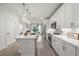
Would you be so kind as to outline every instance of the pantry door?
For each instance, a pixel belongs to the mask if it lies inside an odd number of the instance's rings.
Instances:
[[[16,41],[15,39],[15,35],[16,29],[15,31],[16,27],[16,24],[13,20],[9,19],[6,21],[6,46],[7,46],[12,43]]]

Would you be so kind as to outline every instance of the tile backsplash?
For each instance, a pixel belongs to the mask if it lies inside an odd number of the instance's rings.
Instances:
[[[62,32],[64,32],[62,34],[67,36],[69,32],[74,33],[79,33],[79,28],[74,29],[70,28],[62,28]]]

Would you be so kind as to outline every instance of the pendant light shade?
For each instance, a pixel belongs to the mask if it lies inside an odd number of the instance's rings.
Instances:
[[[30,24],[30,17],[31,11],[30,13],[28,6],[26,9],[26,4],[25,3],[21,4],[23,5],[23,13],[22,20],[28,24]]]

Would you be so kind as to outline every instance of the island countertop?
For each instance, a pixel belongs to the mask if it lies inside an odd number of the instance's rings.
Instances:
[[[18,39],[27,39],[25,38],[30,39],[32,39],[30,38],[34,39],[38,36],[36,35],[29,35],[25,36],[21,35],[15,38]]]

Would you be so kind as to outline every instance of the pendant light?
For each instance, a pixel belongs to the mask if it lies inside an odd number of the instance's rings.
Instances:
[[[29,19],[30,21],[30,17],[31,11],[30,13],[28,6],[26,9],[26,4],[25,3],[21,4],[23,5],[23,13],[22,20],[28,24],[30,24],[30,22]]]

